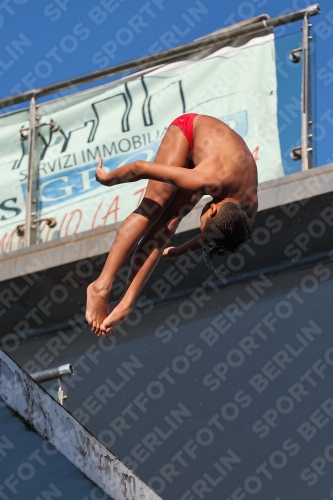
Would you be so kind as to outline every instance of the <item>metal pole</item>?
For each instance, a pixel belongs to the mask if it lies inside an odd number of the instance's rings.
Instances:
[[[311,87],[311,57],[309,47],[309,43],[311,38],[309,35],[311,24],[309,24],[308,15],[305,13],[303,24],[303,42],[302,75],[302,119],[301,123],[302,139],[301,143],[302,159],[302,170],[310,170],[313,166],[313,153],[312,140],[312,118]]]
[[[32,96],[30,104],[30,123],[29,140],[28,163],[27,190],[26,188],[26,211],[25,234],[25,246],[28,247],[36,243],[36,230],[33,221],[36,217],[37,197],[37,174],[38,170],[37,159],[37,109],[35,97]]]
[[[62,365],[55,368],[48,369],[30,374],[31,377],[37,382],[45,382],[60,378],[65,376],[69,376],[74,374],[74,369],[72,365],[70,364],[64,364],[66,365]]]
[[[286,24],[300,20],[307,16],[312,16],[320,13],[320,8],[319,4],[314,4],[306,8],[269,19],[265,19],[248,25],[236,28],[231,28],[215,35],[206,37],[196,41],[151,55],[145,56],[110,67],[73,78],[65,80],[37,89],[29,90],[20,94],[6,97],[0,100],[0,109],[29,100],[33,97],[39,97],[55,93],[66,88],[75,87],[118,74],[133,70],[146,69],[162,64],[181,57],[188,56],[199,51],[212,47],[220,43],[230,42],[234,39],[259,33]]]

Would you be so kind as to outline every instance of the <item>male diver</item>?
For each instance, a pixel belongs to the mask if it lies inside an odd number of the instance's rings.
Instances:
[[[98,335],[111,335],[130,313],[144,285],[161,257],[177,257],[187,252],[204,248],[210,259],[214,254],[223,255],[229,251],[234,253],[249,239],[258,204],[257,193],[257,170],[255,161],[243,139],[226,124],[210,116],[189,113],[181,116],[172,122],[164,136],[153,163],[141,160],[124,165],[109,173],[104,170],[100,158],[96,171],[96,180],[106,186],[149,179],[144,197],[140,205],[120,226],[101,274],[88,288],[86,318],[94,333]],[[210,195],[213,199],[202,209],[200,232],[196,237],[179,247],[167,247],[180,222],[204,195]],[[111,289],[117,274],[134,249],[125,292],[121,300],[107,306]]]

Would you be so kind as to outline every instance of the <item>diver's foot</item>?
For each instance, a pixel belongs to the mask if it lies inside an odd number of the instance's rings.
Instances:
[[[131,308],[126,308],[120,304],[114,307],[110,314],[105,318],[100,328],[101,333],[107,337],[112,336],[116,330],[120,325],[129,315],[131,311]],[[111,303],[112,305],[115,303]]]
[[[101,325],[108,315],[108,301],[110,292],[110,288],[103,287],[97,280],[90,284],[87,289],[87,298],[86,315],[86,319],[91,328],[93,332],[99,334]]]

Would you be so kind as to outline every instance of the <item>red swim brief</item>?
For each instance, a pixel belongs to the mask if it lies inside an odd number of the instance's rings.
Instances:
[[[176,125],[182,132],[188,141],[190,146],[191,154],[192,156],[193,146],[193,124],[194,118],[199,115],[198,114],[192,113],[189,113],[182,115],[174,120],[171,124],[172,125]]]

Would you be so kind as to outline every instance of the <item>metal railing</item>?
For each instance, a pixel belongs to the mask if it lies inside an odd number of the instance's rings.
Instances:
[[[37,112],[37,98],[55,93],[66,88],[75,87],[134,70],[144,70],[191,55],[197,52],[208,49],[223,43],[229,43],[238,38],[254,35],[296,21],[303,20],[303,38],[302,47],[292,50],[292,60],[298,61],[297,53],[302,52],[302,96],[301,145],[293,149],[294,159],[302,159],[302,170],[307,170],[313,166],[312,156],[311,107],[311,75],[309,42],[311,38],[308,33],[310,28],[309,17],[320,14],[320,7],[318,3],[305,8],[269,19],[264,16],[258,21],[230,27],[222,30],[215,34],[190,43],[154,54],[142,57],[69,79],[63,80],[40,88],[29,90],[19,94],[0,99],[0,109],[30,100],[30,124],[27,191],[26,200],[25,246],[29,246],[36,243],[37,170],[37,131],[39,126]]]
[[[40,97],[55,93],[59,91],[72,86],[76,87],[88,83],[132,70],[147,69],[156,65],[165,63],[179,57],[189,56],[194,53],[214,46],[220,43],[226,43],[242,37],[256,34],[271,29],[316,15],[320,14],[320,7],[318,3],[305,8],[270,19],[265,19],[255,23],[233,29],[227,29],[216,35],[202,38],[199,40],[154,54],[141,57],[133,60],[92,72],[80,76],[65,80],[37,89],[32,89],[22,93],[0,99],[0,109],[6,107]]]

